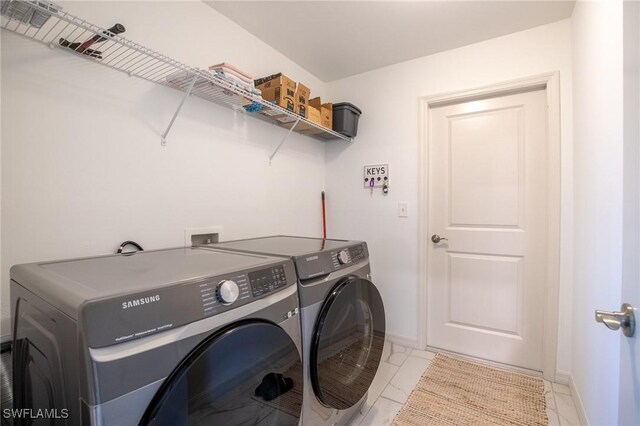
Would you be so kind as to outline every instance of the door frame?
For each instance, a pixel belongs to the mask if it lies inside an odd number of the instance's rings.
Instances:
[[[418,300],[418,346],[423,349],[427,347],[428,271],[428,239],[431,232],[428,221],[428,211],[430,203],[428,174],[431,139],[432,108],[463,102],[506,95],[540,89],[545,89],[547,101],[547,227],[546,265],[544,298],[543,353],[542,368],[543,378],[550,381],[555,381],[557,357],[560,253],[561,158],[560,103],[559,71],[557,71],[466,90],[426,96],[419,98],[419,124],[420,128],[419,153],[419,273]]]

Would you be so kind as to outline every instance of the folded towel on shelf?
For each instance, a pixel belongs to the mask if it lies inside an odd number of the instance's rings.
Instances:
[[[198,74],[198,78],[193,85],[192,93],[199,97],[219,104],[230,105],[233,107],[247,107],[254,109],[256,108],[251,105],[256,102],[247,94],[239,93],[235,90],[230,90],[228,84],[224,85],[220,83],[221,77],[216,74],[207,72],[195,74],[193,71],[185,71],[181,70],[165,76],[165,85],[175,88],[182,91],[186,91],[193,81],[193,78]],[[236,83],[228,82],[235,87],[239,87]]]
[[[244,88],[252,93],[253,89],[248,88],[254,88],[255,86],[252,76],[245,72],[240,70],[234,66],[225,62],[220,64],[209,66],[209,71],[218,74],[222,75],[226,79],[237,82],[239,81],[248,86]]]
[[[231,84],[236,87],[244,90],[254,95],[261,96],[261,90],[255,88],[253,76],[241,70],[229,63],[224,62],[209,67],[209,71],[213,73],[213,75]]]
[[[235,75],[220,71],[216,71],[215,76],[228,82],[237,87],[256,95],[261,95],[261,91],[253,86],[253,84],[248,84],[244,81],[240,79]]]
[[[253,88],[256,87],[252,84],[248,83],[245,81],[232,74],[227,73],[222,71],[216,71],[216,75],[225,79],[226,80],[231,81],[240,85]]]
[[[226,68],[214,68],[209,70],[216,73],[222,73],[226,75],[227,76],[232,76],[239,80],[243,81],[244,83],[249,85],[254,86],[254,84],[253,80],[247,78],[233,71]]]
[[[213,65],[209,67],[209,70],[215,71],[217,69],[225,69],[231,71],[236,74],[240,77],[253,81],[253,76],[239,69],[233,65],[225,62],[219,64]]]

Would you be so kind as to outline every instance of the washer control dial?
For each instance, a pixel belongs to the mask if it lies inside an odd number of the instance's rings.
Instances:
[[[216,295],[219,301],[224,304],[228,305],[234,303],[238,299],[239,293],[239,287],[234,281],[230,280],[222,280],[218,285],[216,289]]]
[[[348,249],[344,249],[339,252],[337,256],[338,260],[340,264],[346,264],[351,262],[351,257],[349,252]]]

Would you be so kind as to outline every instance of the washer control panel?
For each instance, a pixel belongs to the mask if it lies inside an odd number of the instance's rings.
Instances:
[[[284,269],[284,266],[278,266],[267,269],[265,269],[249,273],[249,280],[253,297],[259,297],[266,293],[269,293],[286,286],[287,282]]]
[[[222,279],[214,279],[204,281],[198,284],[202,300],[202,304],[204,316],[208,316],[219,313],[223,307],[246,302],[251,297],[246,274],[238,274]]]
[[[262,297],[286,286],[288,282],[285,270],[285,265],[278,265],[267,268],[231,276],[221,280],[214,280],[201,283],[199,287],[201,291],[204,311],[206,316],[219,313],[222,307],[229,307],[247,303],[253,299]]]
[[[107,346],[147,336],[222,313],[250,303],[290,286],[296,286],[296,276],[293,262],[288,260],[246,270],[215,276],[205,277],[137,293],[131,293],[103,300],[92,301],[84,305],[80,314],[89,346],[95,348]]]

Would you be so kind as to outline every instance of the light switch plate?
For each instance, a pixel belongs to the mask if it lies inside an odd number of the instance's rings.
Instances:
[[[399,202],[398,205],[398,217],[408,217],[408,206],[406,202]]]

